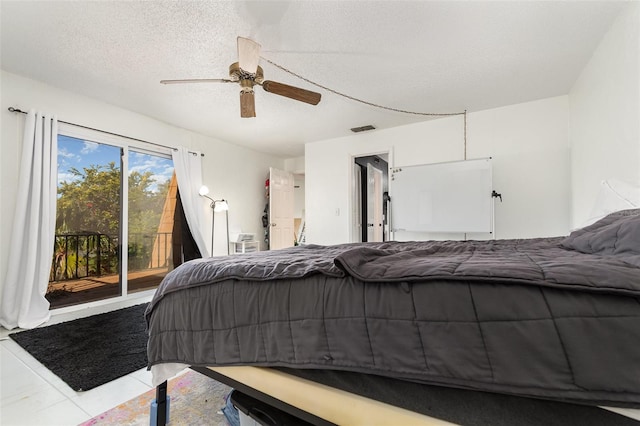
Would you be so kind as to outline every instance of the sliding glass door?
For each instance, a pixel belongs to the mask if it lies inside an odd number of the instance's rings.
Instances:
[[[175,232],[180,231],[180,204],[172,161],[168,153],[160,153],[127,146],[119,146],[63,135],[58,138],[58,179],[56,235],[47,296],[53,308],[124,296],[134,292],[156,288],[161,280],[181,259],[174,259]]]
[[[173,238],[175,222],[177,187],[172,160],[155,154],[129,151],[128,198],[128,238],[127,287],[129,292],[133,292],[155,288],[161,280],[173,267]]]

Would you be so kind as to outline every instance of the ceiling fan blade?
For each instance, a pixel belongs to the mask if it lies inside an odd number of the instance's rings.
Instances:
[[[266,80],[262,82],[262,86],[265,91],[293,99],[310,104],[317,105],[321,99],[321,95],[319,93],[280,83]]]
[[[251,118],[256,116],[255,111],[255,99],[253,91],[240,91],[240,110],[242,118]]]
[[[237,38],[238,55],[239,65],[241,69],[249,73],[255,74],[257,70],[260,54],[261,45],[250,39],[242,37]]]
[[[178,79],[176,80],[161,80],[160,83],[163,84],[173,84],[194,83],[233,83],[234,81],[227,79]]]

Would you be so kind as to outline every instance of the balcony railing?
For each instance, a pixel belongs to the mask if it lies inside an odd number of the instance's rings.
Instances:
[[[53,258],[49,282],[62,281],[116,274],[119,272],[119,236],[96,233],[76,233],[74,234],[56,234]],[[128,251],[128,271],[135,271],[158,268],[169,268],[172,257],[172,232],[151,234],[133,233],[129,234]]]

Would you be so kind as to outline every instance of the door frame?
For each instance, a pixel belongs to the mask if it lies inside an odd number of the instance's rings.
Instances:
[[[122,249],[128,241],[129,233],[128,234],[129,195],[125,187],[129,172],[129,152],[139,152],[171,158],[172,148],[153,145],[149,143],[132,139],[122,136],[105,133],[97,130],[80,127],[62,122],[59,126],[58,134],[82,140],[110,145],[121,149],[121,179],[125,179],[125,184],[121,183],[120,239],[120,295],[118,296],[55,308],[50,308],[49,312],[53,315],[64,314],[81,310],[109,305],[118,306],[129,306],[137,303],[141,300],[146,300],[155,294],[156,288],[137,292],[129,292],[128,283],[128,261],[127,250]]]
[[[349,242],[359,242],[362,240],[361,235],[361,230],[358,226],[358,214],[360,207],[359,189],[358,184],[360,181],[358,176],[356,176],[355,160],[362,157],[377,156],[382,158],[387,157],[386,159],[388,168],[387,173],[387,185],[388,189],[390,185],[390,171],[393,167],[393,150],[391,146],[389,149],[355,154],[351,154],[349,164],[350,169],[349,176],[349,185],[350,189],[349,200]],[[391,240],[391,232],[387,234]]]

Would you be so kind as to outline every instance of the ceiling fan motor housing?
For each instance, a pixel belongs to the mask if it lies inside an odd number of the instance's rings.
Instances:
[[[262,67],[258,66],[256,73],[250,73],[241,69],[237,61],[229,66],[229,76],[232,81],[239,81],[242,88],[242,90],[252,90],[253,84],[261,84],[264,80],[264,76]]]

